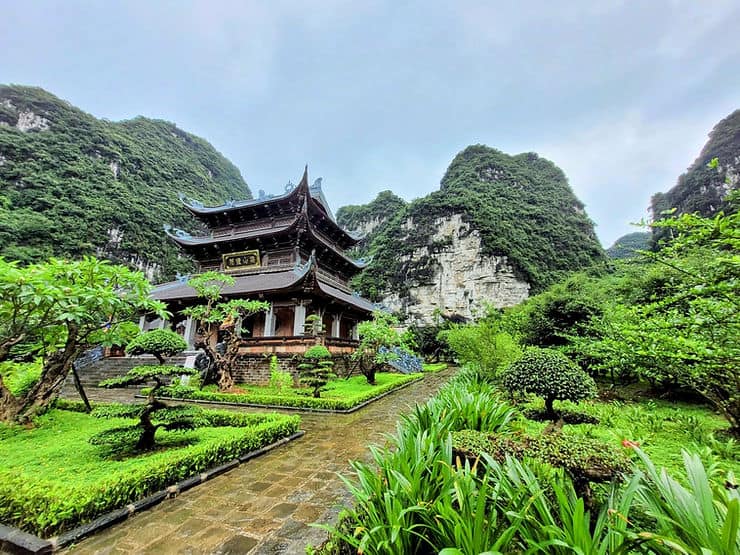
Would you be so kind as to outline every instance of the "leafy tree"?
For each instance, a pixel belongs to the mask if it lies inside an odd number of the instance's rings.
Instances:
[[[596,393],[596,386],[594,380],[563,354],[556,350],[531,347],[525,351],[522,357],[507,367],[502,374],[502,384],[508,391],[517,392],[532,393],[544,399],[545,403],[546,414],[551,420],[556,421],[558,416],[553,407],[553,401],[558,400],[568,400],[576,402],[594,397]]]
[[[568,344],[569,336],[582,333],[592,318],[601,314],[603,301],[602,283],[597,283],[591,276],[580,272],[553,286],[544,292],[529,299],[517,307],[513,308],[507,316],[507,325],[514,328],[525,344],[543,347],[555,347]]]
[[[487,316],[473,324],[461,325],[453,325],[447,330],[440,332],[439,336],[449,347],[460,363],[476,369],[480,378],[494,382],[503,368],[521,356],[522,350],[518,342],[513,336],[503,329],[500,319],[496,312],[490,312]]]
[[[601,334],[601,339],[593,342],[593,348],[602,358],[602,365],[625,365],[635,369],[641,377],[658,384],[673,383],[696,391],[710,402],[729,421],[732,434],[740,436],[740,290],[740,213],[725,214],[721,212],[712,217],[687,214],[655,222],[653,226],[670,230],[674,237],[670,244],[658,252],[645,254],[661,275],[660,287],[654,289],[654,293],[637,304],[619,303],[595,324]],[[737,207],[738,195],[728,198],[731,208]]]
[[[195,289],[199,297],[204,300],[205,304],[189,307],[182,312],[200,322],[202,326],[200,340],[196,346],[203,348],[215,368],[218,378],[219,390],[226,391],[233,387],[234,381],[232,372],[238,359],[241,337],[238,331],[244,319],[257,313],[268,310],[270,305],[266,302],[242,299],[221,300],[223,287],[235,284],[233,277],[217,272],[206,272],[190,279],[188,284]],[[215,348],[215,341],[220,327],[223,331],[225,347],[222,351]]]
[[[300,383],[313,388],[313,397],[319,398],[322,390],[331,378],[336,377],[332,370],[334,364],[331,360],[331,354],[325,346],[321,345],[315,345],[306,350],[303,356],[303,362],[298,364],[298,369],[300,373]]]
[[[84,350],[95,345],[125,344],[132,330],[130,319],[138,313],[152,311],[163,317],[167,314],[163,304],[149,298],[150,285],[143,274],[90,257],[81,260],[72,262],[55,259],[25,267],[0,259],[0,363],[14,358],[16,349],[22,346],[42,357],[43,366],[39,380],[22,395],[15,396],[0,379],[0,420],[26,420],[43,411],[57,396],[65,379],[73,368],[73,363]]]
[[[362,322],[358,324],[358,330],[360,342],[353,356],[354,359],[359,361],[361,371],[371,385],[375,385],[375,375],[383,365],[397,356],[392,349],[397,346],[402,346],[402,340],[401,336],[394,326],[398,326],[398,320],[388,313],[375,311],[372,320]]]

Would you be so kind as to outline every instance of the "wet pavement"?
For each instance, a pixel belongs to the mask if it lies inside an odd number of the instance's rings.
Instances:
[[[63,552],[77,555],[133,553],[140,554],[302,554],[308,544],[318,545],[326,539],[326,532],[308,525],[312,523],[335,523],[339,509],[351,500],[336,472],[349,472],[349,460],[369,459],[368,444],[384,442],[383,434],[394,431],[398,417],[416,403],[427,400],[455,371],[451,369],[428,375],[423,380],[391,394],[361,410],[350,415],[302,414],[302,427],[307,432],[302,438],[280,447],[231,471],[84,540]],[[132,400],[133,391],[117,390],[94,390],[87,393],[95,400]]]

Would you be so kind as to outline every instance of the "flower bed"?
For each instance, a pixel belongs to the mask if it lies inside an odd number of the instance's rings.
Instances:
[[[177,386],[161,388],[157,394],[162,397],[179,399],[277,407],[301,408],[315,410],[346,411],[414,381],[422,379],[422,374],[377,373],[376,378],[376,385],[370,385],[363,376],[355,376],[349,379],[340,379],[329,382],[319,398],[310,397],[311,390],[306,388],[286,388],[282,390],[273,387],[244,385],[237,386],[240,392],[230,393],[223,393],[210,388],[199,389]]]
[[[4,462],[0,471],[0,522],[43,537],[51,536],[92,520],[106,512],[126,505],[191,476],[235,459],[241,455],[268,445],[298,432],[300,417],[274,414],[242,414],[225,411],[203,411],[210,426],[190,431],[158,432],[158,449],[133,456],[115,457],[101,447],[88,443],[91,436],[113,425],[127,423],[122,419],[101,419],[70,410],[55,409],[38,418],[33,429],[0,425],[0,459]]]

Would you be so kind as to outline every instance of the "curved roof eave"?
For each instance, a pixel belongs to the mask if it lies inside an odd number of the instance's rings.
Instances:
[[[250,199],[239,201],[231,201],[220,206],[212,207],[206,207],[201,203],[192,199],[188,199],[183,193],[178,194],[179,199],[188,210],[195,215],[206,215],[233,211],[246,207],[273,204],[278,203],[294,196],[299,196],[301,192],[309,193],[308,196],[310,197],[308,181],[307,166],[305,167],[301,181],[291,190],[279,195],[265,199]]]
[[[251,239],[267,235],[283,233],[291,230],[298,225],[300,218],[296,217],[288,225],[256,230],[249,232],[219,237],[203,236],[193,236],[170,226],[165,226],[165,234],[178,244],[182,246],[197,246],[216,243],[226,240],[233,239]],[[171,233],[172,229],[176,233]]]

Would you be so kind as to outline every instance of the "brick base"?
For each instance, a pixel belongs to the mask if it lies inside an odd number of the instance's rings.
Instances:
[[[241,383],[257,385],[265,385],[269,384],[270,378],[270,355],[253,355],[247,354],[240,356],[233,372],[234,378],[236,383]],[[297,383],[298,377],[298,371],[297,366],[302,358],[301,356],[288,353],[276,353],[279,369],[292,374],[295,382]],[[346,359],[342,357],[333,357],[334,372],[343,375],[348,371],[348,367]]]

